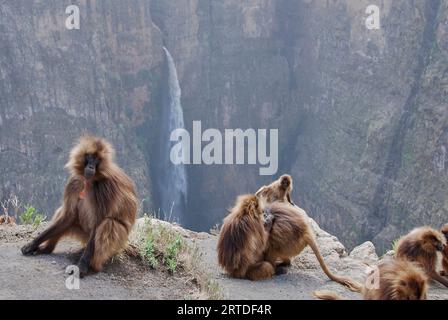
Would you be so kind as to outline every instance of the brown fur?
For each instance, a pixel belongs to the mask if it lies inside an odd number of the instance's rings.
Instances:
[[[421,227],[413,230],[408,234],[404,236],[398,241],[396,254],[397,258],[404,259],[418,263],[424,270],[427,276],[443,284],[448,287],[448,280],[441,276],[436,270],[438,259],[438,253],[443,251],[444,247],[446,244],[446,240],[440,232],[429,227]]]
[[[94,271],[100,271],[106,261],[125,247],[130,232],[136,218],[137,208],[137,199],[135,193],[133,181],[114,163],[114,151],[111,145],[103,139],[91,136],[83,136],[72,150],[66,168],[71,172],[65,187],[63,200],[60,208],[56,210],[51,226],[33,241],[22,248],[23,254],[51,253],[60,239],[66,236],[74,236],[87,245],[79,264],[81,274],[87,273],[89,267]],[[93,155],[100,160],[93,177],[86,178],[84,174],[85,160],[85,155]]]
[[[355,291],[361,290],[361,286],[354,281],[333,275],[329,270],[325,263],[317,246],[313,232],[308,222],[306,213],[292,202],[291,197],[293,186],[292,176],[284,174],[278,179],[267,186],[262,187],[256,192],[257,197],[264,200],[269,205],[267,209],[274,217],[268,241],[268,244],[264,259],[277,266],[276,270],[277,274],[287,272],[283,268],[290,265],[291,258],[298,255],[309,245],[315,254],[323,270],[329,278],[346,286]]]
[[[324,272],[330,279],[346,286],[350,289],[357,292],[361,291],[361,286],[352,280],[337,276],[331,273],[324,261],[316,242],[314,233],[309,223],[306,213],[300,208],[287,203],[277,201],[269,205],[270,213],[274,215],[274,222],[269,235],[267,248],[265,254],[265,260],[274,265],[280,260],[283,264],[288,264],[291,258],[298,255],[308,246],[310,246],[319,262],[321,267]]]
[[[274,266],[263,260],[263,255],[268,237],[268,232],[265,230],[262,207],[257,197],[249,194],[238,197],[235,205],[229,214],[224,220],[220,233],[217,247],[219,263],[230,276],[237,278],[247,278],[251,280],[259,280],[271,278],[274,273]]]
[[[441,275],[446,276],[448,276],[448,244],[444,249],[442,255],[442,266],[443,270],[441,271]],[[448,224],[446,224],[442,227],[441,231],[445,237],[446,241],[448,241]]]
[[[291,193],[293,189],[293,183],[292,179],[290,175],[284,174],[278,179],[267,186],[263,186],[256,192],[256,196],[260,198],[264,198],[267,203],[271,203],[275,201],[286,202],[293,204],[291,197]]]
[[[380,279],[378,289],[363,287],[362,291],[363,299],[366,300],[427,300],[427,278],[422,269],[414,263],[404,260],[398,260],[390,259],[385,261],[384,261],[378,266]],[[344,300],[346,299],[335,293],[328,291],[317,291],[313,293],[317,298],[325,300]]]
[[[15,220],[14,217],[5,215],[1,215],[3,216],[0,216],[0,225],[2,224],[13,225],[15,224]]]

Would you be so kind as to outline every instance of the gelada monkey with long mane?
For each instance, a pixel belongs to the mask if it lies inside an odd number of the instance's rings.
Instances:
[[[74,236],[86,245],[78,264],[81,277],[90,271],[101,271],[106,261],[126,246],[129,234],[136,220],[137,208],[137,199],[133,182],[114,161],[114,148],[102,138],[86,135],[80,138],[77,144],[71,151],[69,160],[66,166],[70,173],[64,192],[62,204],[55,212],[51,225],[36,238],[22,248],[23,255],[47,254],[52,252],[60,239],[67,236]]]
[[[423,270],[416,264],[407,260],[397,259],[388,259],[381,262],[378,266],[379,283],[377,285],[365,286],[362,289],[363,300],[427,300],[427,278]],[[317,291],[313,293],[317,298],[325,300],[345,300],[345,298],[331,291]]]
[[[264,260],[264,254],[269,234],[269,228],[272,221],[265,221],[262,204],[256,196],[251,194],[247,194],[238,197],[234,206],[224,221],[220,231],[217,248],[219,263],[230,276],[237,278],[246,278],[252,280],[261,280],[270,278],[275,274],[274,266],[268,262]]]
[[[351,290],[357,292],[361,292],[362,286],[354,281],[343,277],[334,275],[328,268],[321,254],[316,242],[313,230],[309,222],[308,217],[304,210],[293,204],[290,194],[292,189],[292,178],[288,175],[282,175],[279,179],[267,186],[264,186],[257,191],[256,195],[266,203],[266,209],[274,216],[265,252],[265,260],[276,267],[276,274],[287,272],[285,268],[291,264],[291,258],[297,256],[308,246],[310,246],[325,274],[332,280],[346,286]]]
[[[446,240],[444,235],[440,232],[430,227],[425,226],[423,227],[416,228],[406,235],[400,238],[397,244],[396,257],[402,259],[404,259],[415,262],[422,267],[428,277],[448,287],[448,279],[440,275],[440,273],[436,270],[440,255],[442,255],[446,247]]]

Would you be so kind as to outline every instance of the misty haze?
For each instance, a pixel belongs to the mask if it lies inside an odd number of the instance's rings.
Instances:
[[[63,169],[74,141],[85,131],[107,138],[116,148],[118,164],[135,180],[141,208],[139,212],[174,220],[195,231],[206,231],[220,223],[238,194],[252,193],[287,172],[294,178],[293,200],[325,229],[350,248],[368,240],[374,243],[378,253],[385,252],[398,237],[416,226],[429,225],[439,228],[448,215],[448,169],[445,163],[448,144],[448,12],[446,1],[377,1],[381,19],[379,29],[366,27],[368,1],[351,0],[345,1],[234,0],[216,1],[119,0],[111,1],[0,1],[0,201],[16,194],[22,203],[32,204],[49,219],[59,204],[67,174]],[[224,165],[176,165],[169,161],[171,131],[180,128],[193,132],[193,121],[201,121],[202,129],[215,128],[222,133],[227,129],[278,129],[278,169],[275,175],[260,175],[260,164]],[[71,4],[79,5],[80,29],[67,30],[65,8]]]

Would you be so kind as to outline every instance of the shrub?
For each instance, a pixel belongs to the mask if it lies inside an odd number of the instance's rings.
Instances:
[[[156,255],[156,251],[153,237],[149,234],[143,246],[143,248],[140,254],[144,261],[146,261],[150,267],[154,269],[158,267],[158,263]]]
[[[175,273],[181,263],[179,263],[180,256],[186,252],[187,248],[185,241],[179,232],[163,224],[153,224],[148,216],[145,216],[145,221],[144,225],[142,247],[141,245],[140,255],[145,262],[152,268],[157,268],[161,263],[170,273]]]
[[[20,216],[21,223],[27,225],[32,225],[37,228],[46,218],[47,217],[42,214],[37,212],[36,208],[30,205],[25,205],[25,210]]]

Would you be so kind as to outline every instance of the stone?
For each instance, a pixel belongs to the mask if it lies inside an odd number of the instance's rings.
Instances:
[[[357,259],[363,261],[367,263],[374,263],[378,262],[378,257],[376,253],[375,247],[373,243],[369,241],[367,241],[362,244],[356,247],[351,251],[349,256],[354,259]]]

